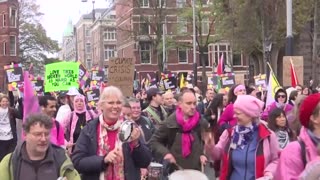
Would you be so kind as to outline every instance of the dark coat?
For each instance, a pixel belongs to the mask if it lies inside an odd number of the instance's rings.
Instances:
[[[76,144],[74,153],[72,155],[72,160],[75,167],[82,176],[82,180],[99,180],[100,173],[106,169],[108,165],[104,161],[104,156],[97,156],[97,149],[98,148],[97,131],[96,130],[99,123],[98,117],[88,123],[81,132]],[[140,180],[140,168],[147,168],[151,161],[152,157],[151,153],[147,146],[142,142],[140,142],[140,147],[134,148],[131,152],[131,149],[128,143],[123,143],[122,150],[123,148],[124,162],[124,174],[126,180]]]
[[[24,113],[19,110],[17,110],[13,108],[9,107],[9,115],[10,125],[13,137],[13,140],[16,145],[17,143],[17,126],[16,119],[21,119],[23,118],[22,115]]]
[[[201,170],[200,157],[202,155],[204,155],[204,150],[203,143],[201,139],[201,133],[204,128],[209,126],[206,120],[201,119],[198,124],[191,132],[195,140],[192,143],[192,148],[191,153],[188,157],[184,158],[182,155],[182,150],[181,146],[182,142],[182,133],[181,126],[177,124],[176,117],[176,113],[174,113],[161,124],[159,128],[152,137],[150,141],[150,146],[157,160],[162,160],[166,154],[171,153],[175,158],[178,165],[185,169],[190,169]]]

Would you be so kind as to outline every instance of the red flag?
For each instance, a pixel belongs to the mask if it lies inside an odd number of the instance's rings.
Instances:
[[[219,76],[223,74],[224,70],[223,66],[224,68],[224,59],[223,54],[222,54],[219,60],[217,68],[217,73]]]
[[[291,64],[290,68],[291,76],[291,85],[292,87],[296,87],[299,83],[297,77],[294,66],[292,62],[292,59],[290,59]]]

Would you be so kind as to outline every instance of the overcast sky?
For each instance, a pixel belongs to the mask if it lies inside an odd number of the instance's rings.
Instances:
[[[92,0],[86,0],[89,2],[82,2],[82,0],[36,0],[40,6],[40,11],[45,14],[42,20],[42,23],[46,30],[48,36],[55,40],[62,41],[63,32],[70,18],[73,22],[73,24],[77,23],[82,14],[88,13],[92,11]],[[104,8],[108,6],[105,0],[95,0],[95,8]]]

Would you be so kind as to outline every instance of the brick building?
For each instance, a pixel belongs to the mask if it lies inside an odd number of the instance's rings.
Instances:
[[[106,68],[109,59],[117,56],[116,49],[116,36],[115,15],[115,11],[113,7],[110,8],[105,10],[105,12],[98,18],[95,21],[91,27],[91,30],[90,30],[92,38],[91,37],[92,47],[92,57],[93,65],[102,67],[105,66]]]
[[[19,5],[18,0],[1,0],[0,3],[0,91],[6,89],[5,74],[3,67],[5,65],[12,63],[12,62],[17,63],[20,61],[19,58],[19,52],[18,37],[19,33],[17,15],[18,17],[18,9]]]
[[[116,2],[117,32],[117,49],[119,57],[131,57],[135,59],[137,73],[140,78],[145,76],[149,73],[151,74],[159,70],[158,61],[162,61],[162,58],[158,56],[159,47],[153,47],[153,42],[156,37],[156,33],[157,29],[153,27],[152,21],[161,15],[154,13],[161,10],[157,7],[161,6],[162,17],[162,23],[164,24],[167,37],[174,40],[176,44],[185,45],[183,48],[179,47],[166,47],[166,62],[167,70],[178,73],[183,72],[192,72],[193,66],[193,58],[192,39],[192,22],[184,20],[180,17],[178,12],[183,8],[191,4],[191,0],[156,0],[152,1],[144,0],[119,0]],[[242,55],[233,53],[229,43],[221,41],[221,42],[209,45],[204,54],[207,75],[210,75],[214,69],[214,65],[216,65],[220,56],[224,53],[225,62],[236,74],[236,82],[244,82],[249,73],[247,58]],[[204,35],[209,34],[214,37],[214,32],[209,32],[209,20],[202,23],[202,27]],[[199,53],[197,50],[198,80],[201,80],[202,65],[199,59]],[[147,18],[150,23],[145,23]],[[209,1],[203,1],[203,3],[209,3]],[[162,28],[162,26],[158,27],[156,28]]]

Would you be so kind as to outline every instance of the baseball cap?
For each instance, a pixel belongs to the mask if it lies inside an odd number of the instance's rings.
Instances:
[[[152,97],[157,95],[157,94],[161,95],[165,93],[164,92],[159,90],[158,88],[152,88],[148,89],[146,93],[147,95],[147,100],[152,100]]]
[[[79,95],[80,94],[77,88],[75,87],[71,87],[66,94],[70,96],[72,96]]]

